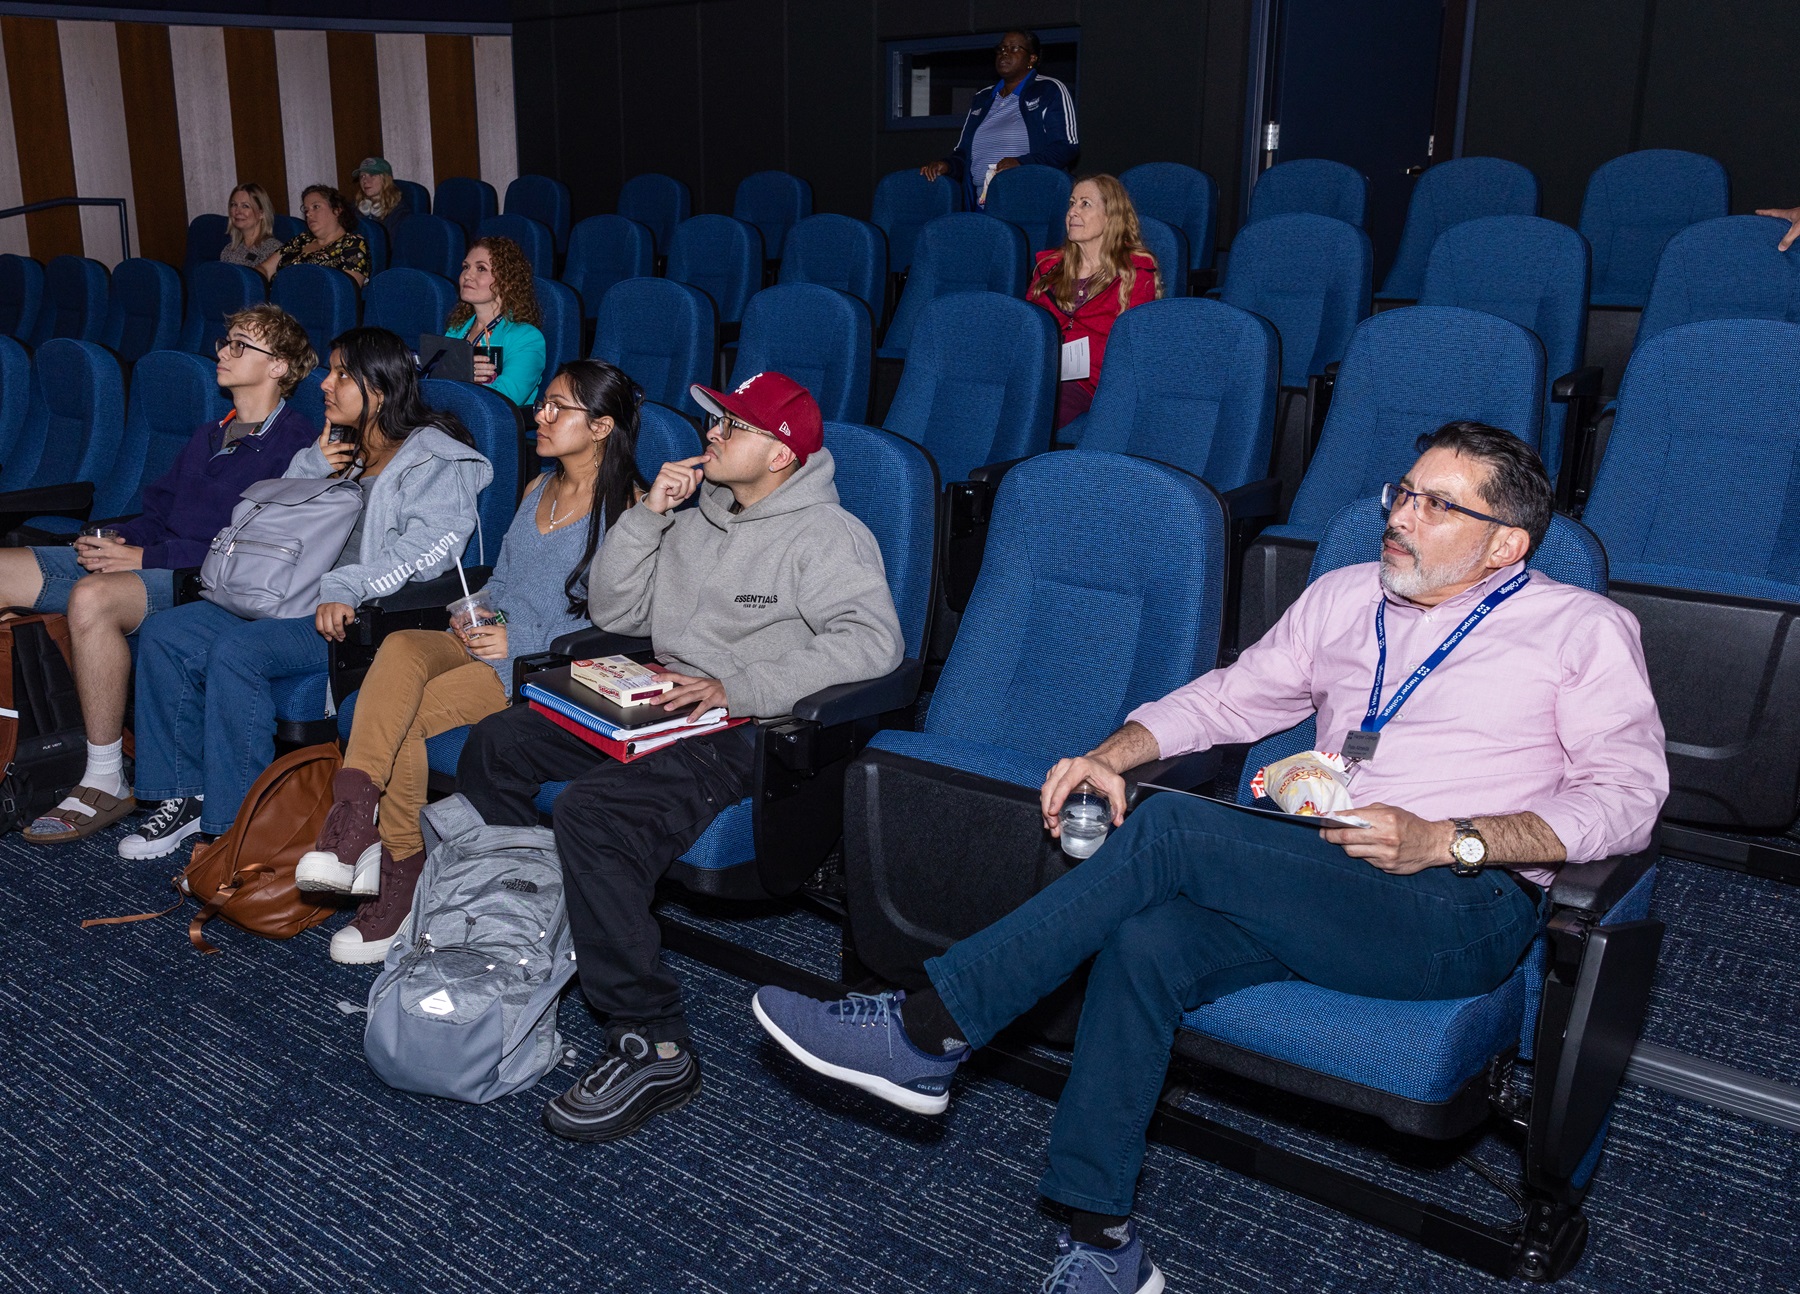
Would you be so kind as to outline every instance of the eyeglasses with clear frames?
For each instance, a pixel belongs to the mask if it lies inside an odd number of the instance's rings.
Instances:
[[[241,338],[227,336],[219,338],[215,343],[215,354],[222,357],[229,353],[231,359],[241,358],[246,349],[276,358],[275,353]]]
[[[1407,489],[1394,483],[1388,483],[1383,486],[1381,501],[1384,512],[1392,512],[1399,503],[1411,502],[1415,512],[1425,523],[1434,525],[1447,521],[1452,513],[1459,513],[1494,524],[1512,526],[1516,524],[1491,515],[1468,508],[1431,494]]]
[[[554,423],[566,413],[575,412],[585,412],[578,406],[564,404],[554,399],[544,398],[531,408],[534,419],[544,416],[547,412],[549,422]]]

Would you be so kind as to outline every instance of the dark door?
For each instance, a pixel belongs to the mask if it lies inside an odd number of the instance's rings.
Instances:
[[[1368,181],[1368,208],[1365,226],[1374,244],[1377,287],[1396,253],[1416,173],[1429,164],[1443,35],[1444,0],[1277,0],[1269,121],[1280,124],[1274,161],[1321,158],[1342,162],[1361,172]],[[1446,139],[1437,150],[1441,157],[1450,151]]]

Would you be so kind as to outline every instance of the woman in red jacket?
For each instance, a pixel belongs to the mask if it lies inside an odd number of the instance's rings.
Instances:
[[[1061,249],[1038,253],[1027,299],[1042,304],[1056,319],[1062,338],[1062,370],[1055,421],[1058,430],[1089,409],[1100,378],[1108,335],[1121,312],[1160,297],[1164,289],[1155,263],[1143,243],[1137,214],[1123,185],[1112,175],[1102,174],[1081,179],[1073,186],[1066,218],[1067,239]]]

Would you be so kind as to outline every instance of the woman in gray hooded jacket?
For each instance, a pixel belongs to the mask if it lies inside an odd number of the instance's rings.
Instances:
[[[229,828],[253,780],[274,759],[275,689],[326,674],[330,641],[341,641],[358,605],[447,569],[477,527],[477,497],[494,473],[456,417],[424,406],[411,354],[398,336],[384,329],[359,327],[334,339],[323,389],[327,425],[314,445],[295,454],[286,477],[350,476],[363,482],[363,509],[333,569],[325,575],[315,615],[293,619],[246,620],[208,601],[191,602],[149,619],[141,632],[136,674],[136,791],[139,802],[160,801],[143,828],[119,842],[121,857],[160,858],[197,833],[216,836]],[[337,428],[349,428],[348,438],[331,439]]]

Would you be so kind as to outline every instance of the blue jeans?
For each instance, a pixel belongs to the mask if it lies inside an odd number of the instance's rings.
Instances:
[[[42,612],[66,613],[74,585],[91,573],[80,565],[72,546],[31,548],[43,580],[42,589],[32,609]],[[150,568],[131,572],[144,585],[146,593],[146,617],[168,609],[174,604],[174,571],[166,569]]]
[[[1324,841],[1315,830],[1272,821],[1190,797],[1165,793],[1139,807],[1096,854],[1007,916],[925,964],[933,985],[968,1042],[980,1047],[1094,956],[1068,1081],[1053,1123],[1043,1195],[1075,1208],[1114,1215],[1129,1215],[1151,1120],[1182,1013],[1257,983],[1297,978],[1354,995],[1403,1000],[1459,998],[1489,992],[1509,976],[1540,926],[1537,907],[1510,878],[1493,872],[1465,880],[1438,866],[1407,876],[1390,875]]]
[[[278,679],[327,670],[329,649],[310,618],[248,621],[207,601],[196,601],[148,618],[141,629],[135,679],[136,794],[142,801],[205,795],[200,830],[213,835],[228,830],[252,782],[274,760],[275,705],[272,685]]]

